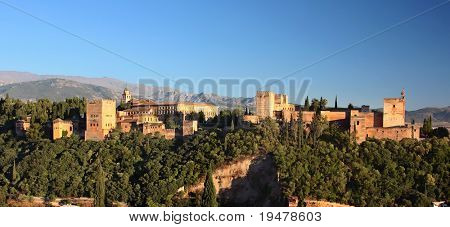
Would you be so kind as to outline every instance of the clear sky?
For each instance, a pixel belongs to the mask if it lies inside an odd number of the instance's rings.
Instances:
[[[11,4],[25,11],[141,64],[171,78],[190,78],[196,80],[203,78],[254,78],[263,80],[282,77],[325,56],[445,1],[441,0],[348,0],[271,1],[265,0],[181,1],[132,1],[80,0],[74,1],[44,0],[38,1],[6,0]],[[322,62],[292,77],[298,80],[307,77],[313,79],[308,94],[311,98],[323,96],[333,102],[336,94],[344,107],[350,102],[356,105],[369,104],[374,107],[382,107],[382,97],[397,97],[404,86],[407,92],[407,109],[416,109],[428,106],[450,106],[450,3]],[[0,70],[26,71],[41,74],[81,75],[94,77],[107,76],[136,83],[139,78],[159,78],[159,76],[132,64],[3,5],[0,0]]]

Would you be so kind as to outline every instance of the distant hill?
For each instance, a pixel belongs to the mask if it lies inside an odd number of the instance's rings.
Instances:
[[[42,78],[41,77],[35,74],[23,72],[5,71],[0,71],[0,86],[8,84],[24,82],[40,80]]]
[[[85,97],[90,99],[99,98],[113,98],[120,99],[122,93],[124,88],[128,88],[134,97],[142,97],[158,101],[177,101],[200,102],[206,102],[213,103],[222,108],[226,108],[230,105],[234,107],[251,105],[253,102],[253,98],[233,98],[221,96],[214,94],[207,94],[203,93],[197,94],[189,93],[165,87],[156,87],[146,86],[143,94],[140,94],[138,85],[107,77],[93,78],[78,76],[50,75],[40,75],[24,72],[4,71],[0,71],[0,96],[4,96],[7,92],[11,97],[27,100],[35,100],[39,98],[48,98],[52,100],[59,100],[74,96]]]
[[[7,94],[12,97],[24,100],[36,100],[40,98],[46,98],[57,101],[63,100],[67,98],[74,97],[108,98],[112,98],[116,99],[119,98],[117,94],[111,90],[104,87],[81,83],[73,81],[61,79],[48,79],[44,80],[32,81],[11,84],[0,86],[0,96],[4,96]]]
[[[408,111],[406,114],[406,121],[410,123],[413,119],[414,120],[418,123],[422,123],[424,118],[429,118],[427,117],[432,116],[433,124],[433,126],[441,126],[450,127],[450,105],[449,107],[439,108],[425,108],[414,111]]]

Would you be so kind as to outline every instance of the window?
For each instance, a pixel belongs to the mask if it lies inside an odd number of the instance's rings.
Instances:
[[[393,108],[397,107],[395,106],[397,105],[393,105]]]

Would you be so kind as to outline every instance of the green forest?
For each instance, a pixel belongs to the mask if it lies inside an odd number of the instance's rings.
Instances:
[[[177,190],[197,183],[206,176],[205,186],[211,186],[211,171],[234,160],[252,155],[269,154],[275,158],[284,197],[296,196],[302,199],[322,199],[357,206],[431,206],[432,201],[449,200],[450,141],[448,137],[431,137],[421,141],[406,139],[399,142],[388,140],[369,140],[358,145],[349,132],[327,122],[318,114],[309,126],[300,122],[280,123],[267,119],[256,125],[241,124],[239,111],[224,111],[215,121],[220,122],[219,127],[206,127],[194,135],[183,139],[167,140],[157,135],[144,135],[136,131],[125,133],[115,129],[104,142],[84,141],[76,135],[52,141],[45,135],[48,122],[56,118],[69,119],[80,118],[85,112],[84,99],[72,98],[58,103],[43,99],[36,102],[24,102],[7,97],[0,99],[0,206],[7,206],[7,200],[23,195],[42,197],[48,200],[71,197],[94,197],[96,206],[112,206],[116,202],[122,202],[130,206],[212,206],[219,205],[214,197],[211,189],[203,195],[184,197]],[[14,134],[14,121],[31,115],[31,127],[23,139]]]

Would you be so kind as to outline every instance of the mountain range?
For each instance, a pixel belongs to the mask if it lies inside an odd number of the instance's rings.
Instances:
[[[0,97],[7,95],[24,100],[35,100],[41,98],[47,98],[51,100],[59,101],[71,97],[89,97],[89,99],[103,98],[120,99],[122,93],[125,88],[129,89],[133,95],[140,94],[138,84],[131,84],[117,79],[106,77],[94,78],[79,76],[47,75],[39,75],[25,72],[7,71],[0,71]],[[200,102],[206,102],[213,103],[221,108],[225,108],[229,106],[237,107],[254,106],[255,98],[239,98],[220,96],[216,94],[207,94],[203,93],[195,94],[165,87],[157,87],[145,86],[145,93],[141,97],[148,98],[157,101],[177,101]],[[420,124],[426,117],[432,116],[434,125],[450,127],[450,106],[442,108],[425,108],[414,111],[406,111],[406,121],[410,122],[413,120]]]
[[[228,106],[244,106],[253,105],[254,98],[237,98],[220,96],[215,94],[211,94],[201,93],[197,94],[185,92],[167,87],[159,87],[145,86],[145,88],[141,93],[138,85],[107,77],[93,78],[78,76],[46,75],[39,75],[25,72],[5,71],[0,71],[0,96],[10,95],[12,97],[24,100],[35,100],[41,98],[47,98],[51,100],[59,101],[71,97],[89,97],[89,99],[102,98],[120,99],[122,93],[125,88],[129,89],[133,95],[158,101],[175,101],[198,102],[204,102],[213,103],[221,108],[225,108]]]

